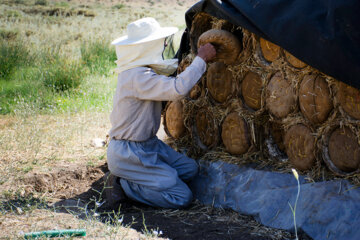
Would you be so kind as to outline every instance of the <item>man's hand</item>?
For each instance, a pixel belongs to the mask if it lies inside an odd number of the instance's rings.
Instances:
[[[205,62],[208,62],[214,59],[216,55],[216,51],[214,46],[212,44],[208,43],[205,43],[207,44],[201,46],[198,48],[198,52],[197,56],[201,57]]]

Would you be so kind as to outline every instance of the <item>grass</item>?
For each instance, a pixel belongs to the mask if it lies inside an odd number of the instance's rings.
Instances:
[[[81,64],[77,62],[69,61],[67,59],[56,57],[50,61],[45,65],[40,67],[38,79],[43,82],[44,85],[52,90],[59,92],[63,92],[78,88],[80,85],[85,74],[85,70],[82,68]]]
[[[70,5],[68,2],[63,1],[61,2],[56,2],[55,5],[56,6],[67,8],[71,6]]]
[[[0,67],[0,91],[1,95],[0,104],[0,113],[5,114],[13,113],[19,107],[17,106],[27,100],[28,106],[32,106],[42,113],[57,110],[61,112],[64,110],[70,111],[87,110],[96,105],[109,110],[108,105],[113,89],[108,88],[104,88],[100,82],[94,82],[95,76],[99,79],[113,77],[112,70],[115,66],[114,62],[116,58],[115,51],[108,46],[108,44],[101,42],[94,42],[86,43],[81,46],[81,56],[79,60],[68,59],[55,51],[38,53],[36,56],[31,56],[28,49],[19,41],[15,41],[15,43],[10,45],[3,40],[0,45],[2,54],[0,57],[1,66]],[[113,82],[107,86],[115,87]]]
[[[10,41],[8,40],[12,40],[16,39],[17,35],[18,35],[18,31],[16,30],[10,29],[12,30],[4,29],[0,29],[0,39],[4,39]]]
[[[29,52],[20,41],[12,42],[8,42],[7,40],[3,39],[0,43],[0,78],[2,79],[9,80],[9,79],[16,69],[17,68],[23,67],[28,65],[31,60],[30,54]],[[3,35],[9,36],[10,34],[3,33]]]
[[[127,5],[123,4],[116,4],[111,8],[117,9],[121,9],[125,7]]]
[[[115,67],[116,54],[114,48],[110,47],[109,43],[98,41],[94,42],[86,43],[81,46],[81,57],[83,62],[89,69],[91,74],[105,75],[109,77],[109,70],[110,72],[109,66]]]
[[[34,4],[36,5],[40,5],[45,6],[49,4],[47,0],[36,0]]]

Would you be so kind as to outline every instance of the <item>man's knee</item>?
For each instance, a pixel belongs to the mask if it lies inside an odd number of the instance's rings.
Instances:
[[[178,176],[168,176],[165,178],[161,180],[163,181],[154,181],[152,186],[149,188],[159,191],[165,191],[163,190],[167,189],[171,188],[175,186],[177,182],[176,177]]]
[[[169,205],[167,207],[176,209],[185,208],[190,205],[193,199],[193,195],[190,189],[188,188],[184,188],[181,194],[166,194],[165,198],[167,198],[167,201]]]

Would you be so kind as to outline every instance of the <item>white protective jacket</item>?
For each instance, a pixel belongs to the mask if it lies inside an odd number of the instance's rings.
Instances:
[[[168,77],[164,75],[158,75],[152,68],[146,67],[137,67],[122,71],[118,74],[118,81],[113,103],[113,109],[110,116],[112,127],[109,133],[110,137],[118,140],[123,139],[133,141],[145,141],[156,135],[159,128],[161,119],[162,101],[171,101],[179,99],[185,96],[198,81],[206,70],[206,63],[199,57],[195,57],[191,65],[187,67],[185,71],[175,77]]]

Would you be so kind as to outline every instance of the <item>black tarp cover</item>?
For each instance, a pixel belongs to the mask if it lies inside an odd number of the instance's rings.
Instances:
[[[185,17],[186,19],[187,29],[191,28],[192,19],[197,12],[205,12],[215,17],[227,20],[233,24],[245,28],[259,36],[277,44],[301,60],[322,72],[354,87],[360,89],[360,0],[223,0],[203,0],[196,4],[187,11]],[[185,31],[179,51],[179,58],[184,53],[189,51],[188,31]]]

